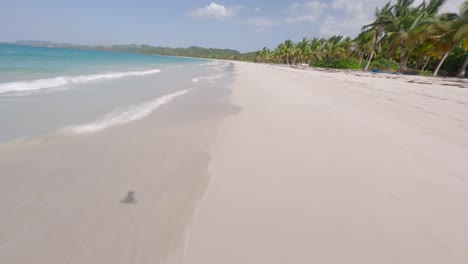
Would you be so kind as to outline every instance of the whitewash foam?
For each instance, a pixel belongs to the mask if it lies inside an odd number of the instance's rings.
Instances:
[[[110,113],[92,123],[70,127],[68,128],[75,133],[82,134],[97,132],[109,127],[123,124],[142,119],[149,114],[162,105],[168,103],[177,97],[185,94],[191,91],[191,89],[184,90],[165,95],[143,103],[138,105],[130,106],[123,109],[117,110]]]
[[[26,81],[3,83],[0,84],[0,94],[4,93],[17,92],[32,91],[51,88],[54,88],[72,84],[108,79],[112,79],[125,77],[132,76],[142,76],[152,74],[160,73],[162,71],[158,69],[151,69],[153,70],[138,71],[118,72],[99,74],[88,75],[72,76],[63,76],[51,78],[41,79]]]

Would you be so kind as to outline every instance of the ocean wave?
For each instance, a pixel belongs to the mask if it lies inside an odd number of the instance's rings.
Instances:
[[[218,74],[218,75],[203,77],[197,77],[192,79],[192,82],[196,83],[202,81],[213,83],[216,83],[216,80],[224,77],[228,75],[226,74]]]
[[[218,61],[211,61],[207,62],[198,64],[201,66],[206,66],[204,65],[211,66],[217,65],[221,62]]]
[[[32,91],[51,88],[55,88],[67,85],[93,81],[107,79],[112,79],[125,77],[130,76],[141,76],[158,73],[162,72],[158,69],[153,69],[151,70],[139,71],[117,72],[90,75],[68,76],[64,76],[42,79],[33,80],[29,81],[24,81],[4,83],[0,83],[0,94],[4,93]]]
[[[165,95],[143,103],[138,105],[130,106],[123,109],[117,110],[110,113],[92,123],[81,125],[69,127],[66,129],[75,133],[82,134],[86,134],[100,131],[106,128],[127,123],[141,119],[148,115],[160,106],[170,102],[172,100],[177,97],[185,94],[191,91],[191,89],[184,90]]]
[[[226,71],[226,68],[230,66],[230,63],[224,63],[220,65],[212,68],[215,70],[219,71],[223,71],[222,72]]]

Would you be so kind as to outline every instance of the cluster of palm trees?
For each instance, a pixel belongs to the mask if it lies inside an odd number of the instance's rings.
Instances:
[[[439,14],[439,9],[447,0],[434,0],[424,1],[419,5],[414,5],[414,0],[397,0],[394,4],[390,2],[375,11],[375,19],[372,23],[363,26],[360,34],[354,39],[336,36],[326,39],[303,39],[298,43],[288,40],[278,45],[273,51],[266,48],[255,53],[255,59],[259,62],[267,62],[293,64],[304,63],[309,65],[324,61],[331,62],[338,60],[353,60],[365,70],[369,68],[373,60],[388,60],[388,68],[393,62],[398,62],[400,71],[417,70],[426,70],[430,61],[438,61],[432,70],[435,77],[444,63],[454,49],[462,50],[464,54],[457,76],[465,78],[468,61],[468,0],[461,5],[459,13],[447,13]]]
[[[278,45],[276,49],[272,51],[264,47],[261,51],[256,52],[256,61],[261,62],[267,62],[291,64],[301,64],[299,63],[313,64],[325,60],[330,62],[339,59],[343,59],[347,58],[353,54],[353,41],[350,37],[344,38],[341,36],[333,36],[328,39],[322,38],[320,39],[316,38],[309,40],[307,38],[303,38],[300,42],[296,43],[289,39]]]

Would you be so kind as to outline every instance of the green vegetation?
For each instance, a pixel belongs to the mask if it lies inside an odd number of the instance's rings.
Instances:
[[[371,61],[369,68],[374,69],[388,69],[396,71],[399,70],[399,65],[397,62],[390,60],[392,61],[388,61],[387,59],[380,58],[382,59],[378,59]]]
[[[458,14],[450,13],[438,14],[441,5],[447,0],[431,0],[415,6],[413,0],[397,0],[395,4],[389,2],[381,8],[376,9],[374,22],[363,26],[360,34],[354,39],[336,36],[326,39],[303,39],[297,43],[288,40],[278,45],[275,50],[264,49],[256,52],[254,60],[260,62],[287,64],[306,64],[319,67],[325,67],[345,69],[376,69],[397,70],[404,73],[427,75],[429,71],[435,75],[466,77],[466,70],[468,62],[468,0],[464,1]]]
[[[147,45],[134,45],[123,45],[103,46],[93,47],[92,49],[100,50],[104,50],[116,52],[138,53],[143,54],[149,54],[171,56],[177,56],[194,57],[201,58],[224,59],[240,59],[241,54],[238,50],[223,49],[203,48],[194,46],[187,48],[177,48],[159,47],[155,47]]]
[[[326,61],[321,61],[313,65],[315,67],[329,68],[342,69],[354,69],[359,70],[363,68],[356,62],[356,61],[344,59],[339,59],[331,62]]]

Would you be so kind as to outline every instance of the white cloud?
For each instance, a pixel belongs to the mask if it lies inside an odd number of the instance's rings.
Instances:
[[[371,17],[374,12],[376,6],[381,6],[387,2],[388,0],[381,1],[377,0],[378,1],[360,0],[334,0],[331,7],[336,10],[344,10],[346,14],[351,15],[355,18],[363,19],[366,18]]]
[[[302,3],[295,3],[289,6],[289,16],[284,19],[285,23],[306,22],[311,22],[315,21],[323,14],[325,10],[328,6],[328,4],[317,1],[310,1]]]
[[[315,21],[323,14],[325,10],[328,6],[328,4],[317,1],[309,1],[305,2],[299,3],[294,3],[290,5],[287,13],[289,15],[280,19],[272,19],[267,17],[263,17],[257,16],[248,18],[243,21],[246,24],[251,25],[258,28],[262,28],[281,25],[286,23],[311,22]],[[261,11],[260,7],[253,10],[256,12],[260,12]]]
[[[327,37],[333,35],[356,36],[360,31],[362,26],[371,23],[374,18],[374,14],[376,7],[381,7],[386,4],[390,0],[334,0],[331,5],[332,9],[343,12],[343,15],[338,16],[328,15],[320,27],[320,34]]]
[[[447,0],[445,4],[441,7],[440,12],[445,13],[443,12],[447,12],[458,13],[460,8],[460,7],[464,1],[465,0]]]
[[[261,28],[279,25],[282,23],[280,21],[276,21],[269,18],[263,17],[252,17],[245,20],[245,23],[251,25],[255,27]]]
[[[322,36],[329,37],[333,35],[340,35],[353,37],[357,35],[360,31],[361,27],[365,24],[363,21],[346,18],[339,18],[332,16],[327,16],[323,22],[320,27],[320,33]]]
[[[294,11],[298,10],[299,9],[301,5],[300,4],[296,2],[296,3],[291,4],[289,8],[289,10]]]
[[[261,12],[262,11],[261,8],[254,8],[254,12]]]
[[[197,18],[208,18],[223,19],[233,17],[237,15],[241,10],[242,6],[239,5],[227,7],[213,2],[212,3],[202,8],[199,8],[189,13],[190,16]]]
[[[439,13],[447,13],[445,12],[458,13],[459,11],[459,9],[464,0],[447,0],[441,7],[439,11]],[[424,0],[415,0],[413,4],[413,6],[417,6],[421,4]],[[426,2],[430,1],[428,0],[426,0]]]
[[[309,1],[304,3],[305,7],[310,10],[313,9],[322,9],[328,7],[328,4],[324,3],[322,3],[319,1]]]

